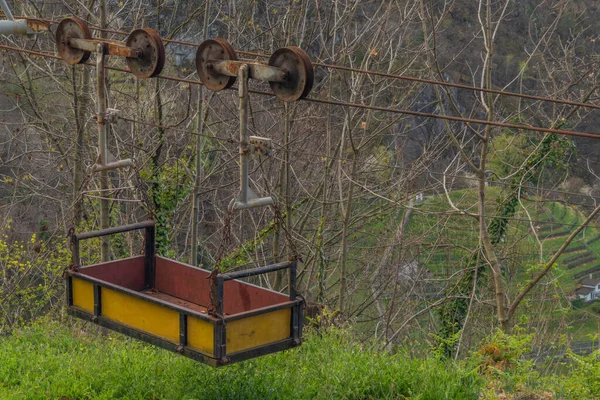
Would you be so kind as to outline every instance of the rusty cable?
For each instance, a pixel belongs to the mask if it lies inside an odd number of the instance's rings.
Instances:
[[[600,109],[600,105],[588,103],[525,94],[505,91],[497,89],[491,89],[456,83],[447,82],[398,74],[394,74],[371,70],[367,70],[325,63],[313,62],[314,66],[345,71],[401,80],[456,88],[461,89],[514,97],[538,101],[595,109]],[[90,26],[91,30],[121,35],[129,35],[128,32]],[[194,47],[198,47],[199,44],[191,42],[162,38],[164,42]],[[271,56],[254,52],[235,50],[236,53],[239,54],[268,59]],[[38,20],[52,24],[57,24],[60,22],[43,18]]]
[[[355,108],[417,116],[427,118],[432,118],[474,124],[495,126],[523,130],[527,130],[544,133],[549,133],[569,136],[582,137],[593,139],[600,139],[600,134],[571,131],[518,124],[461,117],[436,114],[410,110],[368,105],[357,103],[311,98],[305,98],[301,100],[309,102]],[[0,45],[0,48],[56,59],[62,59],[56,55],[4,45]],[[156,78],[180,82],[202,85],[202,83],[198,80],[187,79],[160,75]],[[256,90],[249,90],[250,93],[258,94],[272,97],[276,96],[272,93]],[[131,72],[123,68],[105,66],[106,69],[114,70],[122,72]],[[237,87],[231,87],[230,90],[237,90]],[[89,66],[90,64],[84,64]]]

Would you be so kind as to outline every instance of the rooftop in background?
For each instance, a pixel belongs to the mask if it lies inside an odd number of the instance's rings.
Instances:
[[[581,282],[581,285],[585,287],[596,287],[599,283],[600,285],[600,279],[586,279]]]

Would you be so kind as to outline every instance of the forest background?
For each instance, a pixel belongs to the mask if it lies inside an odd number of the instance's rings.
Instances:
[[[199,88],[194,62],[196,47],[178,42],[201,43],[205,24],[208,38],[225,37],[236,49],[270,56],[278,48],[293,45],[304,49],[315,64],[315,85],[308,99],[286,105],[273,96],[251,94],[250,131],[273,139],[274,154],[251,162],[251,185],[256,193],[275,196],[285,217],[285,228],[269,207],[235,214],[231,222],[232,239],[225,247],[221,268],[231,270],[266,265],[298,252],[302,256],[298,283],[316,327],[341,326],[358,342],[391,352],[408,351],[413,358],[435,356],[450,360],[469,360],[473,353],[486,354],[482,341],[514,344],[524,334],[527,350],[516,358],[549,365],[547,371],[561,371],[560,363],[569,352],[587,354],[596,349],[600,325],[600,306],[577,299],[575,292],[582,280],[600,277],[600,156],[600,140],[419,116],[415,112],[580,132],[596,132],[598,125],[598,87],[600,80],[595,44],[600,37],[600,5],[591,0],[536,1],[524,0],[272,1],[77,1],[9,1],[15,15],[59,20],[75,14],[97,29],[93,34],[121,41],[133,28],[152,27],[166,40],[167,62],[161,78],[141,80],[123,71],[124,60],[109,58],[109,107],[119,110],[119,117],[110,126],[109,149],[116,158],[134,158],[135,168],[110,171],[110,189],[101,191],[97,177],[88,172],[97,159],[96,92],[93,66],[69,66],[59,59],[2,49],[0,109],[0,335],[10,335],[43,315],[61,316],[63,304],[63,271],[70,261],[67,232],[98,229],[100,198],[110,198],[110,225],[115,226],[153,218],[157,224],[157,249],[160,254],[212,270],[221,245],[228,204],[239,186],[237,91],[210,92]],[[32,37],[4,36],[1,44],[55,55],[54,35],[43,34]],[[131,232],[111,240],[110,258],[121,258],[140,253],[142,238]],[[390,77],[385,73],[562,100],[557,103]],[[86,265],[100,260],[99,242],[90,241],[82,251]],[[274,274],[255,283],[284,291],[284,275]],[[323,64],[382,72],[378,75],[328,67]],[[266,84],[251,82],[252,89],[268,90]],[[354,103],[364,108],[330,103]]]

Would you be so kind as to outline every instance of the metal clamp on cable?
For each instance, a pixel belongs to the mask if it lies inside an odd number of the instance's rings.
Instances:
[[[238,91],[239,101],[240,137],[239,147],[240,161],[240,191],[238,197],[230,202],[229,211],[275,205],[273,197],[257,197],[249,187],[249,158],[251,154],[258,154],[262,156],[268,156],[272,149],[271,139],[254,136],[248,136],[248,79],[267,81],[276,95],[284,102],[295,101],[307,96],[312,87],[314,72],[312,64],[305,52],[296,47],[289,47],[277,50],[270,59],[268,65],[257,62],[247,61],[239,61],[233,48],[226,40],[219,38],[204,41],[200,44],[196,56],[196,64],[200,80],[209,90],[218,91],[230,87],[239,79]]]

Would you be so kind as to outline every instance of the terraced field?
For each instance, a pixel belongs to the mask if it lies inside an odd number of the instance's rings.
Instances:
[[[593,225],[581,232],[558,260],[562,273],[561,279],[564,289],[573,289],[578,281],[591,277],[600,277],[600,230]],[[559,248],[573,231],[585,218],[584,214],[576,208],[554,202],[547,205],[547,212],[539,216],[543,223],[539,223],[538,234],[544,245],[544,253],[548,256]]]
[[[586,215],[575,207],[551,201],[543,203],[539,202],[525,202],[528,213],[535,222],[532,227],[524,210],[517,213],[510,222],[505,241],[498,245],[504,248],[503,266],[512,271],[517,279],[527,279],[527,267],[547,261],[561,246],[571,233],[585,219]],[[412,236],[422,236],[420,262],[428,267],[435,276],[443,276],[464,267],[468,261],[469,253],[468,249],[474,247],[478,240],[477,220],[468,216],[448,215],[452,210],[445,196],[429,196],[413,215],[408,228],[408,233]],[[583,230],[558,259],[558,266],[552,273],[558,279],[565,293],[572,293],[580,280],[591,277],[600,277],[600,229],[592,226]],[[476,211],[476,199],[474,190],[466,189],[450,193],[450,198],[458,208]],[[487,211],[489,215],[496,215],[497,203],[490,201]],[[491,201],[499,194],[498,188],[489,188]],[[533,233],[535,228],[537,239]]]

